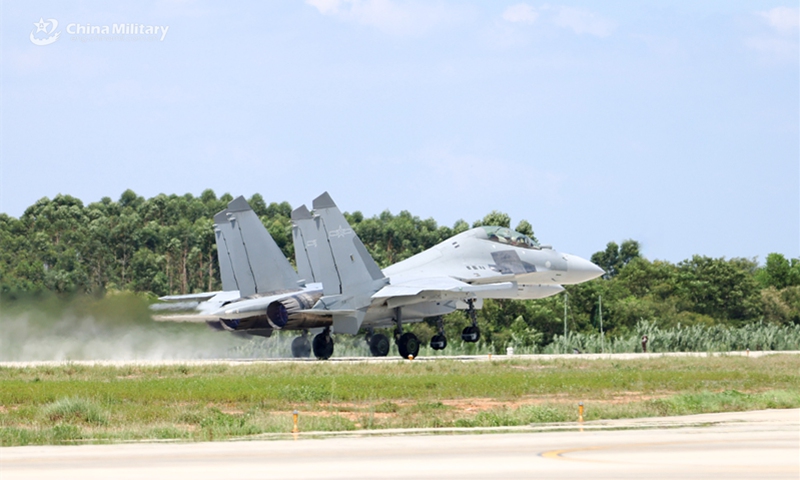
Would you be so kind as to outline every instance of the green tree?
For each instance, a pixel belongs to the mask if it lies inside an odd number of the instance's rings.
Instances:
[[[742,259],[734,259],[727,261],[723,258],[714,259],[709,257],[696,255],[691,259],[678,263],[677,292],[683,304],[683,309],[688,310],[722,320],[728,320],[738,325],[747,320],[753,320],[761,314],[761,304],[758,286],[751,272],[755,269],[755,262]]]
[[[774,287],[779,290],[794,285],[800,285],[800,262],[796,259],[788,260],[782,254],[776,253],[770,253],[767,257],[765,266],[759,269],[756,274],[756,278],[763,287]]]
[[[640,246],[637,241],[629,239],[624,241],[621,246],[612,241],[608,243],[604,251],[597,252],[591,256],[591,261],[607,271],[603,278],[610,278],[614,277],[628,264],[634,259],[640,257]]]
[[[269,212],[266,203],[261,195],[255,192],[248,201],[248,203],[256,214],[256,215],[260,217],[265,216],[269,216]]]
[[[455,222],[453,227],[452,230],[453,234],[458,234],[468,230],[470,228],[468,223],[462,219],[460,219]]]
[[[488,214],[481,220],[473,223],[473,227],[484,226],[498,226],[503,227],[510,228],[511,220],[508,214],[494,210]]]

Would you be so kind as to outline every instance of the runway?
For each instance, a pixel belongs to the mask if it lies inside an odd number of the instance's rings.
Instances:
[[[30,479],[162,479],[189,478],[193,480],[233,478],[248,479],[300,478],[309,479],[451,479],[524,478],[583,479],[591,478],[640,479],[699,479],[704,478],[749,479],[800,479],[800,409],[698,415],[672,418],[587,422],[582,431],[573,424],[551,426],[557,428],[573,428],[569,431],[541,431],[472,435],[443,435],[359,436],[187,444],[138,444],[0,448],[0,471],[3,480]]]
[[[555,354],[479,355],[447,355],[421,356],[412,361],[417,362],[424,362],[444,360],[471,362],[512,360],[534,360],[545,361],[571,359],[588,360],[634,360],[667,357],[698,357],[737,356],[755,358],[771,355],[800,355],[800,351],[741,351],[719,352],[685,352],[637,353]],[[177,365],[211,365],[220,364],[236,366],[263,363],[320,362],[314,358],[269,358],[247,359],[179,359],[162,358],[158,359],[107,359],[85,360],[48,360],[26,361],[0,361],[0,367],[20,368],[50,366],[78,365],[87,366],[129,366],[133,365],[150,366]],[[333,357],[323,362],[334,364],[404,362],[409,361],[396,356],[386,357]]]

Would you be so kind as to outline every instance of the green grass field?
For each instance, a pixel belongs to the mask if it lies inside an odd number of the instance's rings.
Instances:
[[[577,402],[584,402],[586,420],[655,416],[775,408],[800,408],[800,355],[774,355],[762,357],[660,358],[629,360],[500,360],[489,362],[460,362],[456,361],[369,363],[260,363],[232,366],[124,366],[120,367],[68,365],[55,367],[0,368],[0,442],[5,446],[13,445],[132,441],[146,439],[177,439],[187,441],[219,440],[273,432],[291,432],[293,410],[298,409],[302,431],[329,431],[409,427],[507,426],[544,422],[568,422],[577,420]]]

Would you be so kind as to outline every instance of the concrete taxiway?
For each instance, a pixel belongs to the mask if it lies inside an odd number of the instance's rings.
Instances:
[[[440,479],[531,478],[580,479],[592,478],[671,479],[725,478],[730,479],[800,479],[800,409],[698,415],[653,419],[588,422],[582,426],[561,424],[547,429],[478,435],[438,434],[383,436],[374,435],[316,438],[312,435],[280,440],[182,444],[135,444],[31,447],[8,447],[0,449],[0,475],[3,480],[30,479],[159,479],[190,478],[194,480],[231,478],[244,479],[300,478],[315,479]]]

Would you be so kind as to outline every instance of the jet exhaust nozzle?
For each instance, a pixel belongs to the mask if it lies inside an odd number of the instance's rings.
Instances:
[[[268,322],[274,329],[279,330],[286,326],[289,321],[289,316],[302,310],[309,309],[313,307],[322,294],[318,293],[312,294],[306,293],[299,293],[294,295],[288,296],[272,302],[267,306],[267,318]]]

